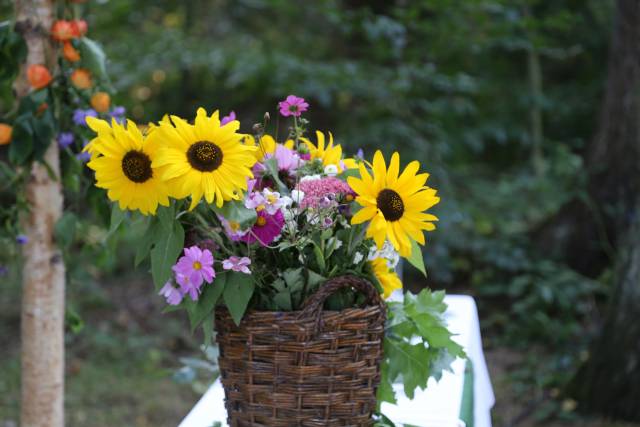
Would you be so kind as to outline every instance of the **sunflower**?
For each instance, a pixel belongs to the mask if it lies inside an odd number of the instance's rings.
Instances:
[[[145,139],[135,123],[128,121],[126,127],[113,121],[110,127],[106,121],[89,117],[87,120],[88,126],[98,134],[85,149],[93,155],[88,165],[95,173],[97,187],[106,189],[109,200],[118,202],[121,209],[138,210],[143,214],[155,214],[158,205],[169,206],[168,192],[165,184],[160,180],[158,172],[152,165],[157,155],[158,146]]]
[[[256,144],[256,138],[251,135],[244,135],[245,140],[245,144],[258,146],[255,152],[255,156],[258,161],[262,161],[267,154],[274,154],[277,146],[278,145],[275,139],[271,135],[265,134],[259,138],[260,140],[259,144]],[[289,139],[283,145],[287,148],[293,150],[295,144],[293,140]]]
[[[347,169],[356,167],[354,159],[342,159],[342,147],[338,144],[334,145],[333,137],[330,131],[329,134],[329,141],[327,145],[325,136],[321,131],[316,131],[317,145],[312,143],[308,138],[300,138],[300,140],[304,142],[309,150],[311,160],[320,159],[324,166],[333,165],[338,167],[339,172],[346,168]]]
[[[240,143],[244,135],[237,133],[239,122],[234,120],[221,127],[218,110],[209,117],[203,108],[198,108],[194,126],[176,116],[171,116],[172,124],[162,120],[148,137],[162,145],[153,163],[153,167],[163,167],[162,179],[166,181],[171,196],[180,199],[191,196],[190,210],[194,208],[204,196],[207,203],[215,202],[218,207],[222,206],[225,200],[240,199],[242,191],[247,191],[247,178],[253,178],[251,168],[256,161],[254,154],[256,148]]]
[[[388,298],[396,289],[402,289],[402,283],[399,277],[395,272],[395,271],[389,268],[385,259],[381,258],[377,258],[369,261],[376,279],[379,281],[383,288],[383,298]]]
[[[352,224],[359,224],[370,220],[366,236],[373,239],[380,250],[387,238],[402,256],[407,257],[411,255],[412,239],[423,246],[425,242],[423,230],[431,231],[436,228],[432,221],[437,221],[437,217],[423,212],[438,203],[440,199],[436,195],[436,190],[425,186],[428,174],[416,174],[420,166],[419,162],[413,161],[407,165],[403,172],[399,175],[399,156],[397,152],[392,155],[388,171],[382,154],[379,150],[375,153],[372,167],[373,171],[373,178],[369,173],[363,163],[359,164],[360,178],[350,176],[347,182],[357,194],[356,201],[363,207],[352,217]]]

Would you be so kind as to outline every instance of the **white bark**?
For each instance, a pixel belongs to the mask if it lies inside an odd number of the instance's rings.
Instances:
[[[43,158],[53,173],[54,179],[42,164],[34,163],[27,183],[26,194],[30,209],[23,222],[28,241],[24,248],[23,293],[21,325],[22,349],[22,394],[21,427],[64,427],[64,305],[65,271],[61,253],[54,241],[54,227],[62,213],[63,199],[60,181],[60,164],[57,144],[51,143]],[[28,48],[27,64],[45,64],[52,70],[55,66],[54,55],[48,35],[53,20],[54,4],[52,0],[16,0],[16,22],[27,42]],[[24,68],[15,85],[17,96],[24,96],[28,90]]]

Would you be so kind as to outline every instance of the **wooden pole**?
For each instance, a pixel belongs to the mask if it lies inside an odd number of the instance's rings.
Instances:
[[[54,240],[54,226],[62,214],[63,199],[60,181],[60,167],[58,145],[52,141],[43,158],[50,170],[38,161],[32,165],[26,188],[26,195],[30,209],[23,222],[28,240],[24,248],[23,292],[21,326],[22,348],[22,392],[21,427],[64,427],[64,311],[65,269],[61,253]],[[26,64],[15,84],[17,97],[25,96],[29,89],[26,79],[26,67],[32,64],[45,64],[53,73],[55,66],[55,56],[48,33],[53,21],[55,3],[51,0],[15,0],[16,28],[24,35],[28,48]]]

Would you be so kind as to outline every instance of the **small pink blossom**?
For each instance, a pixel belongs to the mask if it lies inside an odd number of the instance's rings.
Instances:
[[[286,147],[279,143],[276,147],[274,154],[268,154],[264,157],[267,159],[275,157],[277,163],[278,171],[284,172],[288,175],[291,176],[295,175],[295,172],[302,163],[300,156],[295,151],[290,149]]]
[[[193,301],[198,299],[199,292],[203,282],[211,283],[216,275],[213,266],[214,259],[212,253],[208,249],[202,250],[197,246],[184,249],[184,254],[172,268],[176,276],[176,280],[185,294],[188,293]]]
[[[229,115],[223,117],[220,122],[220,126],[223,126],[227,124],[232,121],[236,120],[236,113],[233,111],[232,110],[229,114]]]
[[[300,117],[303,112],[308,110],[309,104],[302,98],[293,95],[289,95],[284,101],[279,102],[279,106],[280,112],[283,116],[287,117],[292,115],[296,117]]]
[[[218,219],[219,219],[224,229],[226,235],[233,241],[239,241],[249,230],[242,230],[239,223],[234,221],[230,221],[218,214]]]
[[[232,256],[227,259],[223,260],[223,268],[226,270],[232,270],[237,272],[241,272],[247,274],[252,274],[248,266],[252,263],[249,257],[244,257]]]
[[[299,183],[297,189],[303,192],[305,196],[301,204],[301,208],[314,207],[312,208],[326,207],[327,203],[327,199],[342,198],[349,198],[353,199],[355,193],[347,183],[335,177],[328,177],[314,180],[304,180]]]
[[[241,239],[247,243],[251,243],[258,241],[261,245],[266,246],[275,240],[280,234],[284,225],[284,216],[281,210],[278,209],[274,215],[270,215],[264,210],[258,211],[256,221],[250,231]]]
[[[165,284],[161,290],[159,291],[159,295],[165,297],[167,304],[172,305],[176,305],[180,304],[184,296],[181,290],[173,284],[171,280],[168,280]]]

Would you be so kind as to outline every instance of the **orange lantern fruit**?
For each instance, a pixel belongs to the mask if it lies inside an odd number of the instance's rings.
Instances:
[[[79,53],[69,41],[65,41],[63,47],[63,55],[65,59],[71,62],[76,62],[80,60],[80,55]]]
[[[29,66],[27,70],[27,78],[31,86],[35,89],[40,89],[46,87],[52,81],[52,77],[48,69],[43,65],[38,64],[34,64]]]
[[[90,103],[93,109],[100,113],[104,113],[108,111],[110,107],[110,95],[105,92],[97,92],[90,98]]]
[[[62,20],[58,20],[53,23],[50,33],[53,39],[61,42],[67,41],[75,37],[77,33],[77,28],[75,28],[70,21]]]
[[[75,69],[71,76],[71,81],[74,86],[79,89],[88,89],[92,87],[92,81],[91,74],[88,70],[84,69]]]
[[[0,145],[6,145],[10,143],[12,138],[12,130],[13,130],[11,126],[3,123],[0,123]]]
[[[80,37],[84,36],[87,32],[88,30],[88,26],[86,21],[84,20],[74,20],[70,22],[70,23],[73,33],[75,37]]]

